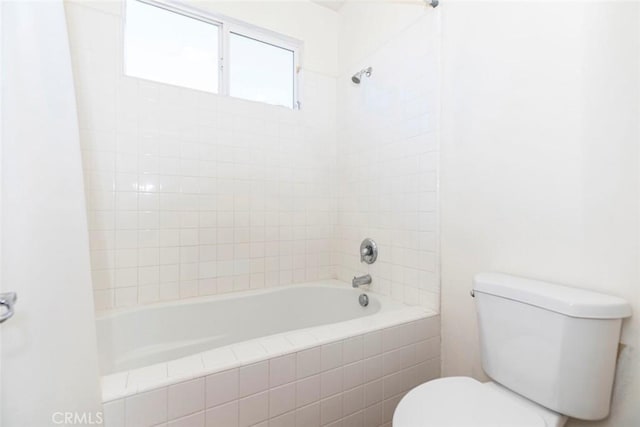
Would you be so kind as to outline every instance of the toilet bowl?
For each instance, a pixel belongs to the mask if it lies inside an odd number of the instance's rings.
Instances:
[[[604,419],[609,413],[612,388],[622,319],[631,315],[630,306],[623,299],[579,289],[496,273],[482,273],[474,277],[474,288],[471,293],[476,303],[483,370],[494,382],[482,383],[469,377],[452,377],[430,381],[415,388],[402,398],[393,416],[393,427],[560,427],[565,424],[568,416],[588,420]]]
[[[483,383],[468,377],[450,377],[430,381],[413,389],[401,400],[393,416],[393,427],[561,427],[565,425],[567,418],[532,402],[492,382]]]

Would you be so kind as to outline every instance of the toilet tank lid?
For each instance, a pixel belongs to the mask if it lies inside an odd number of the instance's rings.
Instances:
[[[489,294],[528,304],[573,317],[581,318],[612,319],[625,318],[631,316],[631,306],[622,298],[557,284],[498,273],[480,273],[474,277],[474,292]]]

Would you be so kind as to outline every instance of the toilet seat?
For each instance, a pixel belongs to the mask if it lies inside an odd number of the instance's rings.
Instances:
[[[450,377],[430,381],[419,386],[410,391],[400,402],[393,416],[393,427],[547,427],[545,420],[535,411],[521,404],[508,396],[469,377]]]

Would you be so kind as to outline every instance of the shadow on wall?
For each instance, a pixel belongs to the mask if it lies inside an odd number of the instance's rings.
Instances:
[[[443,375],[469,374],[482,378],[473,302],[468,296],[473,275],[482,271],[496,271],[578,286],[625,298],[632,304],[635,315],[624,323],[618,373],[613,397],[612,416],[594,424],[571,419],[569,426],[631,427],[640,424],[638,373],[638,338],[640,329],[639,260],[639,128],[639,4],[630,2],[558,3],[519,2],[453,2],[442,6],[442,72],[441,209]]]

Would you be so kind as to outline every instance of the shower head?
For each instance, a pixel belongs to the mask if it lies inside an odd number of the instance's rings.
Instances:
[[[372,73],[372,67],[368,67],[360,71],[353,75],[351,79],[353,83],[357,84],[361,84],[361,80],[363,73],[366,77],[370,77]]]

